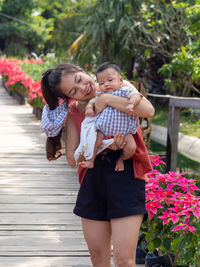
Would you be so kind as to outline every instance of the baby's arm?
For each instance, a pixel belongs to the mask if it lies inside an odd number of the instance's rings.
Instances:
[[[108,106],[110,106],[118,110],[127,114],[129,114],[135,117],[151,118],[154,114],[155,112],[154,108],[150,102],[144,97],[142,97],[141,102],[136,106],[132,112],[127,112],[129,111],[125,108],[128,104],[129,99],[126,97],[122,97],[109,94],[103,94],[99,96],[95,104],[95,106],[97,113],[98,111],[100,112],[105,108]]]
[[[132,85],[130,85],[128,89],[127,96],[129,99],[129,101],[127,107],[126,107],[129,112],[132,112],[135,106],[139,104],[141,101],[142,97],[143,97],[141,93],[139,93],[137,89]]]
[[[133,94],[129,99],[128,106],[127,104],[127,108],[129,111],[133,111],[133,108],[140,103],[142,96],[140,93],[136,93],[138,94]]]

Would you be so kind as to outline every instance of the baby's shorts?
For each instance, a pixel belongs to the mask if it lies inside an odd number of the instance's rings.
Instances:
[[[133,158],[124,161],[125,171],[115,171],[116,158],[119,157],[116,151],[111,151],[104,155],[102,154],[96,157],[94,164],[94,168],[88,169],[83,179],[78,195],[74,211],[75,214],[81,217],[94,220],[107,221],[113,218],[119,218],[133,215],[142,214],[144,215],[144,221],[147,217],[147,211],[145,207],[145,180],[134,178],[133,163]]]

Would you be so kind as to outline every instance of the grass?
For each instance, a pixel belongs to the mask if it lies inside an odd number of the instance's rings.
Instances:
[[[192,109],[182,109],[180,114],[180,118],[179,131],[184,134],[186,135],[195,136],[199,138],[200,138],[200,118],[199,120],[194,117]],[[152,121],[152,123],[166,127],[167,127],[168,121],[168,108],[165,107],[160,105],[155,105],[155,114],[151,121]]]
[[[180,116],[180,120],[179,131],[184,134],[197,137],[200,138],[200,124],[197,119],[194,118],[193,111],[192,109],[183,109],[185,110],[181,110]],[[198,187],[200,187],[200,163],[190,159],[179,153],[178,152],[177,165],[177,171],[180,172],[184,172],[188,173],[184,176],[186,177],[196,179]],[[168,110],[167,108],[160,105],[154,105],[156,111],[154,116],[151,121],[155,124],[167,127],[168,121]],[[151,154],[155,155],[166,156],[166,147],[151,140],[150,153]],[[163,167],[161,172],[165,173],[165,167]]]

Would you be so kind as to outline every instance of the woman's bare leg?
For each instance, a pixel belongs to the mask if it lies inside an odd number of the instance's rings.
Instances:
[[[82,226],[85,239],[87,243],[91,258],[92,263],[94,267],[111,267],[111,231],[110,222],[104,221],[89,220],[89,219],[82,218]]]
[[[121,218],[113,219],[111,221],[112,236],[113,244],[114,259],[115,265],[117,267],[136,267],[136,251],[139,233],[143,218],[143,215],[132,215],[134,216],[129,216]]]

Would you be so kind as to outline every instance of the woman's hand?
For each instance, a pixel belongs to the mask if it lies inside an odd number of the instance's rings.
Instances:
[[[120,133],[116,133],[114,137],[114,141],[113,144],[112,144],[108,147],[113,150],[116,150],[123,149],[125,146],[126,145],[124,141],[124,135],[123,135]]]
[[[107,105],[107,101],[109,97],[109,95],[107,94],[102,94],[98,96],[96,101],[95,104],[95,111],[96,115],[100,113],[103,109],[107,107],[108,103]]]

